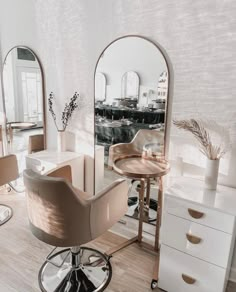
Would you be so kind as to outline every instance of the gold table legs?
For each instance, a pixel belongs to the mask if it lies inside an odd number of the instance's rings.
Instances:
[[[158,190],[158,199],[157,218],[156,225],[155,240],[154,250],[158,252],[155,262],[153,272],[153,278],[151,284],[151,288],[153,289],[157,288],[158,284],[159,274],[160,252],[160,242],[159,244],[160,236],[160,230],[162,218],[163,198],[163,181],[162,177],[159,177],[158,180],[159,187]]]
[[[140,205],[139,219],[138,236],[138,242],[141,243],[142,241],[143,222],[144,212],[144,198],[145,184],[145,180],[143,179],[141,179],[141,186],[139,190],[139,207]]]
[[[121,244],[116,246],[113,248],[109,249],[106,253],[107,256],[111,256],[112,255],[116,252],[134,243],[135,242],[142,243],[142,239],[143,223],[144,202],[145,181],[144,179],[143,179],[141,179],[141,186],[139,190],[139,197],[140,213],[138,231],[138,235],[126,241]]]
[[[155,235],[155,241],[154,246],[151,245],[142,241],[143,226],[144,216],[144,201],[145,185],[145,181],[147,185],[146,190],[146,206],[149,210],[150,192],[150,179],[140,179],[141,186],[139,190],[139,198],[140,212],[138,231],[138,235],[126,241],[121,244],[110,249],[106,253],[107,256],[111,256],[118,251],[136,242],[142,247],[152,251],[153,252],[157,253],[153,270],[153,276],[151,286],[152,289],[156,289],[159,276],[159,260],[160,262],[159,253],[159,246],[160,230],[162,213],[163,197],[163,181],[161,176],[157,180],[159,185],[158,192],[158,204],[157,215]]]

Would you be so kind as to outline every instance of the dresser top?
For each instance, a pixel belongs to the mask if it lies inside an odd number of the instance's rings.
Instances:
[[[34,159],[39,161],[43,161],[59,165],[60,164],[77,158],[82,156],[84,155],[79,153],[67,151],[63,152],[52,151],[48,150],[43,150],[45,151],[42,151],[27,155],[26,158],[27,159]]]
[[[217,186],[217,190],[208,190],[204,188],[204,181],[187,177],[182,177],[178,178],[170,178],[170,187],[165,191],[165,195],[166,195],[194,203],[213,209],[217,210],[236,216],[236,188],[232,188],[220,185]]]

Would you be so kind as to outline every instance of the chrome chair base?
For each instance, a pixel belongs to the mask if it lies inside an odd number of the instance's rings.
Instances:
[[[41,291],[46,292],[91,292],[104,291],[111,279],[112,273],[112,268],[108,258],[97,250],[85,247],[81,247],[76,254],[72,249],[64,249],[48,257],[48,260],[44,263],[39,272],[39,284]]]
[[[143,221],[146,223],[153,224],[151,225],[156,225],[157,211],[158,203],[156,200],[152,199],[150,199],[149,205],[149,209],[147,206],[144,199],[144,210]],[[130,197],[128,203],[128,210],[125,216],[138,220],[139,220],[140,214],[140,208],[138,200],[138,198],[132,197]],[[133,205],[132,203],[133,200]]]
[[[157,215],[158,204],[157,200],[150,198],[148,203],[147,201],[146,203],[146,196],[144,199],[144,208],[143,221],[146,223],[153,224],[151,225],[156,225],[156,221]],[[139,197],[138,193],[137,196],[129,196],[128,199],[128,210],[126,214],[125,213],[126,216],[134,219],[139,220],[140,214]],[[136,180],[132,180],[130,186],[129,194],[131,193],[134,183],[137,182]],[[140,185],[138,181],[136,188],[137,194],[139,191]]]
[[[0,225],[3,225],[5,223],[12,217],[13,213],[12,208],[6,205],[2,204],[0,204]]]

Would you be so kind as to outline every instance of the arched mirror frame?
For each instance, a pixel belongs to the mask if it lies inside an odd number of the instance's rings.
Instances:
[[[146,37],[138,35],[126,35],[118,38],[109,43],[103,50],[100,54],[98,58],[95,66],[94,75],[93,85],[94,91],[94,138],[95,136],[95,77],[97,69],[100,59],[104,54],[107,49],[113,44],[118,41],[125,38],[132,37],[143,39],[149,42],[153,45],[159,50],[163,57],[164,58],[167,69],[168,76],[168,80],[167,101],[165,104],[165,119],[164,140],[164,157],[167,159],[169,147],[170,125],[168,128],[167,125],[171,123],[172,98],[173,92],[173,85],[174,75],[172,65],[168,56],[164,49],[161,45],[156,42],[153,41]],[[94,139],[94,196],[95,194],[96,175],[95,172],[96,155],[95,146],[95,137]]]
[[[4,65],[6,62],[8,56],[11,52],[13,50],[19,48],[27,49],[33,55],[37,61],[38,62],[41,74],[42,82],[42,96],[43,102],[42,100],[43,110],[43,122],[44,140],[44,147],[46,150],[46,138],[47,134],[46,127],[46,109],[45,92],[45,88],[44,73],[42,65],[38,57],[34,52],[33,50],[26,46],[22,45],[18,45],[13,47],[7,52],[7,53],[2,64],[2,71],[1,78],[2,88],[3,108],[5,115],[5,127],[6,125],[6,116],[5,97],[5,92],[3,79],[3,75]],[[4,153],[4,155],[8,154],[9,153]]]
[[[136,96],[138,100],[139,99],[140,85],[140,78],[139,74],[135,71],[128,71],[124,73],[121,80],[121,98],[124,98],[129,96],[125,96],[125,85],[122,84],[125,84],[124,80],[126,75],[128,76],[127,74],[131,72],[134,73],[134,74],[136,77],[138,81],[138,88],[136,88],[136,92],[137,94],[133,97],[135,98]],[[127,78],[126,79],[127,81]]]

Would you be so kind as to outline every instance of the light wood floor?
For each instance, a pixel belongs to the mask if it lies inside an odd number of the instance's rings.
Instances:
[[[39,291],[37,279],[38,271],[46,256],[51,251],[51,247],[41,242],[34,237],[29,230],[28,226],[25,202],[24,196],[17,194],[12,194],[8,195],[0,195],[0,203],[4,203],[12,206],[14,213],[13,218],[7,223],[0,227],[0,292],[34,292]],[[111,282],[106,291],[111,292],[141,292],[152,291],[150,288],[150,282],[152,275],[152,269],[154,260],[154,256],[145,250],[141,250],[134,244],[115,255],[111,260],[113,271],[113,276]],[[123,239],[115,234],[107,233],[106,234],[90,244],[103,252],[121,242]],[[236,291],[236,284],[230,283],[227,292],[232,292]]]

